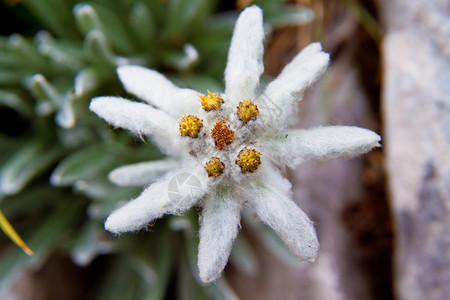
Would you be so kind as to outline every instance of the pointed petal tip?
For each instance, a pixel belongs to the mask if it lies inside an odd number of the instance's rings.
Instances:
[[[217,256],[218,253],[208,253],[201,250],[202,254],[198,256],[198,264],[199,276],[201,280],[205,283],[211,283],[215,281],[222,276],[223,271],[226,265],[228,260],[228,256],[224,257],[220,255],[214,259],[215,258],[211,256]]]
[[[124,231],[120,229],[117,225],[115,219],[114,221],[114,217],[112,214],[105,220],[104,225],[105,230],[106,230],[112,233],[117,234],[123,233]]]
[[[313,263],[316,261],[317,257],[313,257],[306,260],[307,261]]]
[[[94,97],[96,98],[92,98],[89,105],[89,109],[94,112],[96,112],[101,105],[103,105],[104,101],[105,101],[104,97]]]
[[[355,127],[361,132],[361,136],[365,136],[365,143],[370,149],[374,148],[383,146],[380,143],[382,139],[380,135],[373,131],[365,128],[361,128]]]
[[[302,51],[306,50],[307,49],[312,52],[318,52],[322,51],[322,46],[320,42],[312,42],[312,43],[305,47]]]
[[[127,203],[126,205],[117,209],[110,214],[104,223],[104,228],[110,232],[118,235],[127,232],[136,231],[143,227],[138,217],[133,216],[133,207],[129,205],[131,203]]]
[[[291,250],[300,260],[300,261],[304,261],[315,262],[318,256],[320,245],[317,236],[314,231],[309,234],[305,235],[304,234],[303,239],[299,239],[293,243],[286,243]]]
[[[203,283],[211,283],[215,281],[219,278],[221,277],[222,273],[221,271],[217,271],[217,268],[210,268],[208,269],[204,267],[200,267],[200,263],[199,266],[199,276]]]
[[[254,4],[252,5],[251,5],[245,8],[241,13],[241,16],[244,12],[248,14],[249,13],[261,13],[262,15],[262,8],[255,4]]]
[[[122,186],[120,179],[120,176],[117,170],[118,169],[113,169],[107,176],[109,181],[116,185],[121,186]]]

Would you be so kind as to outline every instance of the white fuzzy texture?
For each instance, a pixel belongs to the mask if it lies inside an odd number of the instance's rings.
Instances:
[[[275,119],[274,125],[279,126],[285,123],[285,118],[294,112],[296,107],[295,103],[300,100],[305,90],[322,75],[325,71],[329,61],[329,54],[321,51],[322,49],[320,43],[313,43],[302,50],[283,70],[278,77],[269,84],[261,96],[270,99],[269,104],[275,105],[275,108],[271,105],[263,106],[261,114],[269,114],[273,111],[281,111],[282,115]],[[268,112],[263,110],[269,110]]]
[[[221,274],[228,260],[231,251],[232,245],[237,235],[239,229],[241,205],[232,196],[230,187],[225,187],[223,191],[211,194],[206,197],[204,201],[202,213],[200,219],[200,240],[198,256],[198,263],[200,278],[205,282],[210,282],[216,280]]]
[[[164,160],[146,162],[128,165],[117,168],[110,172],[108,176],[109,180],[115,184],[121,186],[144,186],[148,185],[156,180],[169,171],[174,170],[178,165],[180,161],[173,159],[166,159]]]
[[[140,196],[112,212],[105,222],[105,229],[111,232],[118,234],[130,231],[136,231],[149,224],[153,219],[160,218],[167,210],[167,208],[170,203],[170,199],[167,193],[167,181],[162,181],[155,183],[142,192]]]
[[[305,213],[292,201],[291,188],[289,181],[282,177],[277,170],[272,169],[272,171],[261,178],[261,182],[256,183],[251,203],[255,210],[257,215],[262,221],[270,226],[279,236],[288,247],[292,253],[302,260],[314,261],[318,254],[319,244],[313,224]]]
[[[179,117],[183,116],[183,114],[194,113],[198,110],[199,104],[199,93],[193,90],[180,88],[176,86],[163,75],[153,70],[147,69],[141,66],[131,65],[118,67],[117,72],[119,77],[125,88],[129,93],[133,94],[159,109],[178,119]]]
[[[323,159],[348,158],[363,154],[378,146],[381,139],[379,135],[372,131],[363,128],[348,126],[328,126],[326,127],[317,127],[307,130],[294,130],[288,131],[280,135],[271,137],[264,139],[261,143],[265,153],[270,156],[271,160],[276,163],[282,163],[287,165],[293,167],[306,160],[313,159]]]
[[[146,104],[131,101],[117,97],[98,97],[91,100],[89,108],[99,116],[115,127],[119,127],[127,129],[139,136],[146,135],[151,135],[160,148],[169,154],[175,154],[176,147],[172,146],[179,140],[178,122],[162,111],[153,108]]]
[[[180,174],[192,172],[192,168],[185,168],[168,174],[161,180],[153,184],[142,192],[138,197],[112,212],[105,222],[105,229],[111,232],[119,234],[121,233],[138,230],[146,226],[155,219],[162,217],[165,214],[180,214],[189,209],[200,199],[206,194],[206,186],[203,184],[193,187],[188,184],[178,184],[175,197],[169,193],[170,188],[169,185]],[[200,177],[202,182],[206,182],[203,175],[198,172],[191,175]]]
[[[263,43],[264,35],[262,14],[262,10],[255,5],[244,10],[240,15],[235,25],[231,44],[229,49],[227,65],[225,72],[225,98],[233,107],[241,101],[255,98],[255,90],[258,85],[260,76],[264,70],[263,57],[264,47]]]
[[[137,66],[118,67],[118,74],[127,91],[147,101],[150,105],[112,97],[93,98],[90,109],[113,125],[128,129],[137,134],[151,135],[161,149],[178,158],[181,166],[177,168],[178,172],[168,171],[177,163],[151,162],[122,167],[110,173],[110,180],[120,185],[147,185],[161,173],[168,172],[163,179],[152,184],[138,197],[112,213],[106,221],[105,228],[110,231],[116,233],[138,230],[164,214],[179,214],[198,203],[203,209],[200,220],[198,264],[201,279],[206,282],[214,281],[220,276],[227,262],[234,241],[239,229],[241,207],[245,201],[252,207],[260,219],[274,229],[293,253],[303,260],[315,261],[319,247],[313,224],[306,215],[291,199],[291,184],[277,171],[287,165],[292,166],[305,160],[355,156],[364,153],[377,146],[380,139],[378,135],[368,130],[354,127],[323,127],[306,130],[286,131],[285,127],[304,91],[323,73],[328,63],[329,55],[321,51],[321,44],[313,44],[304,49],[267,88],[259,98],[255,97],[260,75],[263,71],[263,42],[264,36],[261,9],[253,5],[242,12],[236,23],[230,48],[225,76],[226,89],[223,95],[224,102],[220,110],[208,112],[202,110],[198,95],[195,91],[176,87],[160,73]],[[210,133],[215,123],[223,118],[235,133],[235,139],[225,149],[217,150]],[[261,165],[252,173],[243,173],[235,161],[243,148],[251,148],[261,153]],[[197,137],[180,136],[178,122],[183,114],[193,114],[203,120],[203,126]],[[239,102],[248,99],[254,100],[261,109],[257,119],[244,124],[237,116],[236,107]],[[205,165],[213,157],[218,157],[225,167],[224,171],[219,177],[207,177]]]

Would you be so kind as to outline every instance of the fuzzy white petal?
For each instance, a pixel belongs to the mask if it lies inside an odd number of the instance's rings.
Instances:
[[[319,248],[319,244],[313,224],[308,217],[291,199],[291,184],[274,169],[270,173],[266,173],[264,177],[260,183],[256,185],[251,203],[255,210],[258,217],[272,228],[289,248],[291,252],[302,260],[314,261],[317,256]]]
[[[230,191],[225,191],[207,196],[204,202],[202,213],[200,219],[200,239],[198,257],[198,263],[200,278],[205,282],[210,282],[216,280],[221,274],[228,260],[231,251],[232,245],[237,235],[239,229],[241,205],[232,198]]]
[[[356,156],[368,152],[375,147],[380,146],[379,142],[382,138],[377,134],[370,130],[362,128],[350,126],[329,126],[327,127],[317,127],[307,130],[297,130],[287,131],[285,134],[265,139],[262,143],[265,153],[275,162],[283,163],[292,167],[308,159],[319,159],[348,158]]]
[[[153,108],[149,105],[142,103],[135,102],[116,97],[98,97],[91,100],[89,108],[98,115],[114,126],[127,129],[138,135],[151,135],[156,143],[167,153],[177,155],[181,149],[173,146],[179,141],[178,123],[172,117],[161,111]]]
[[[153,220],[160,217],[164,214],[179,214],[191,208],[206,192],[206,187],[202,182],[204,181],[198,178],[199,174],[191,173],[189,168],[175,172],[172,172],[166,175],[164,179],[153,184],[142,192],[140,196],[112,212],[105,222],[105,229],[111,232],[119,234],[126,232],[139,230],[147,225]]]
[[[176,118],[188,113],[194,113],[201,108],[197,91],[184,88],[180,88],[176,86],[164,76],[156,71],[139,66],[134,65],[120,66],[117,70],[118,75],[126,90],[163,111]]]
[[[295,102],[300,100],[305,90],[324,73],[329,61],[329,54],[321,51],[322,49],[320,43],[313,43],[304,49],[286,66],[278,77],[269,84],[257,101],[263,101],[269,104],[262,107],[262,114],[268,114],[280,111],[281,115],[275,120],[280,124],[285,123],[285,118],[295,110]],[[264,111],[264,109],[269,111]]]
[[[152,183],[164,174],[178,166],[179,163],[178,160],[170,159],[166,159],[164,160],[146,162],[128,165],[123,166],[115,169],[109,173],[108,177],[110,181],[117,185],[122,186],[144,186]]]
[[[225,86],[226,84],[225,94],[226,100],[233,106],[244,100],[254,99],[255,95],[255,90],[258,85],[260,77],[264,70],[263,57],[264,48],[263,43],[264,35],[262,14],[262,10],[256,6],[252,6],[245,9],[240,15],[236,23],[228,55],[228,60],[225,72]]]

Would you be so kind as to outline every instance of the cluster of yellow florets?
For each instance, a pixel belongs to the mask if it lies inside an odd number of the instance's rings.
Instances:
[[[214,141],[216,149],[223,150],[235,140],[235,133],[227,123],[227,120],[223,119],[214,124],[211,130],[211,136]],[[254,149],[245,149],[241,150],[236,160],[236,164],[239,165],[243,173],[253,172],[258,168],[261,163],[261,154]],[[193,115],[185,115],[179,122],[179,128],[181,136],[188,136],[192,138],[197,138],[203,126],[202,120]],[[242,122],[247,123],[251,120],[256,120],[259,111],[257,105],[250,100],[239,102],[237,109],[237,115]],[[208,95],[200,96],[202,108],[208,112],[214,110],[220,110],[221,106],[224,102],[220,95],[213,94],[208,90]],[[205,165],[206,172],[208,173],[208,177],[218,177],[225,171],[225,164],[216,157],[212,157]]]
[[[211,160],[206,163],[205,168],[208,174],[208,177],[212,177],[212,176],[216,177],[220,175],[224,172],[225,166],[220,160],[220,159],[216,157],[212,157]]]
[[[259,113],[259,111],[257,105],[252,102],[251,100],[246,100],[248,101],[240,102],[239,104],[237,113],[241,121],[245,123],[247,123],[251,120],[257,119],[256,118]]]
[[[199,96],[201,100],[201,104],[203,109],[206,111],[217,110],[219,110],[222,103],[224,102],[220,95],[216,94],[212,94],[208,89],[208,95],[203,96]]]
[[[189,136],[193,138],[197,138],[201,128],[203,127],[203,123],[202,122],[197,116],[191,115],[184,115],[184,116],[179,122],[179,128],[181,136]]]
[[[246,149],[241,150],[236,161],[236,163],[240,166],[243,173],[250,172],[250,173],[254,171],[258,168],[261,163],[261,154],[257,151],[254,149],[250,149],[244,148]]]

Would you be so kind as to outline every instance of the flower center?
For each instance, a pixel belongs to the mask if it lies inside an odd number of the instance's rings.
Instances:
[[[208,155],[206,156],[211,158],[203,165],[209,177],[218,177],[224,173],[226,165],[231,166],[234,162],[240,166],[241,173],[253,173],[261,164],[261,153],[252,148],[245,148],[241,150],[237,156],[230,157],[243,143],[252,142],[247,139],[251,139],[253,127],[245,128],[250,120],[255,120],[259,113],[258,107],[250,99],[239,103],[237,107],[237,115],[240,121],[233,117],[230,120],[222,119],[214,123],[210,132],[216,149],[221,151],[227,149],[221,158]],[[197,138],[204,125],[202,120],[195,115],[185,114],[183,118],[179,121],[179,130],[181,136],[188,136],[192,138]],[[204,96],[200,96],[202,108],[208,112],[212,110],[221,110],[224,100],[217,94],[212,94],[208,89],[208,94]],[[203,162],[204,156],[197,156],[205,151],[211,151],[209,141],[204,139],[206,135],[202,134],[201,139],[193,143],[187,143],[191,146],[190,154],[201,159]],[[236,138],[235,133],[230,124],[235,128],[239,128],[248,134],[238,135],[238,142],[232,145]],[[205,126],[209,127],[213,119],[217,119],[217,115],[213,114],[208,117]],[[231,113],[227,108],[220,115]],[[229,170],[235,170],[235,167]]]
[[[224,102],[222,98],[217,94],[212,94],[208,89],[208,95],[204,96],[200,96],[202,108],[206,111],[217,110],[219,110],[222,103]]]
[[[241,150],[236,161],[236,163],[240,166],[243,173],[250,172],[250,173],[254,171],[258,168],[261,163],[261,154],[257,151],[254,149],[250,149],[244,148],[246,149]]]
[[[252,102],[251,100],[246,100],[248,101],[240,102],[239,104],[237,113],[239,117],[239,119],[245,123],[248,123],[251,119],[255,120],[259,112],[257,105]]]
[[[215,146],[218,150],[222,150],[226,148],[231,142],[235,140],[235,132],[226,124],[226,120],[224,119],[214,124],[213,128],[211,131],[211,136],[214,140]]]
[[[184,116],[179,122],[179,127],[180,135],[183,136],[189,136],[193,138],[197,138],[199,132],[203,126],[203,124],[201,120],[196,116],[192,115],[184,115]]]
[[[211,160],[206,163],[205,168],[207,172],[209,178],[213,176],[216,177],[222,174],[225,168],[225,165],[221,162],[219,158],[215,157],[212,157]]]

